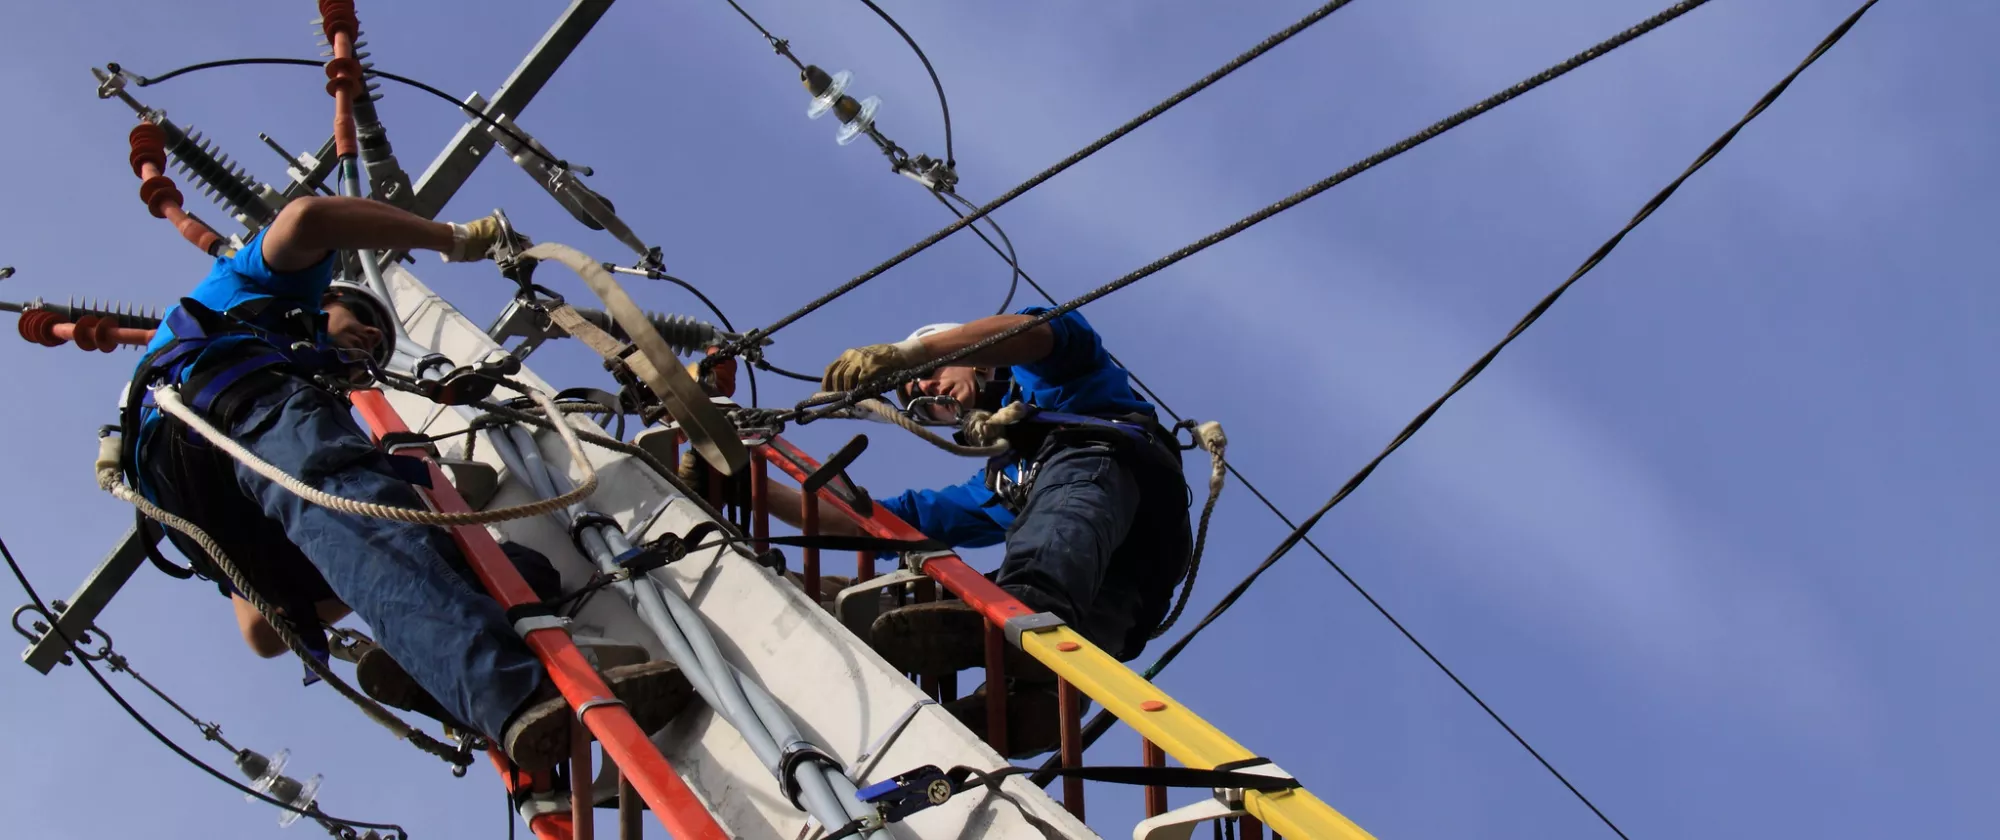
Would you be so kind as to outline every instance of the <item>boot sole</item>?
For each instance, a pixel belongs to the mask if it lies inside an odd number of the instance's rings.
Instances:
[[[641,729],[649,735],[665,727],[691,704],[694,694],[691,684],[673,662],[655,661],[611,669],[603,674],[605,680]],[[544,702],[525,712],[512,729],[505,751],[521,768],[532,771],[550,768],[569,754],[572,713],[565,699],[559,697]]]

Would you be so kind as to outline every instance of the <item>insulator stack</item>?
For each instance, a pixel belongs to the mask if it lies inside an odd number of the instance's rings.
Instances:
[[[326,63],[327,91],[335,100],[334,136],[337,152],[343,159],[357,153],[357,140],[354,108],[355,102],[367,95],[363,85],[364,69],[355,55],[359,25],[352,0],[318,0],[321,30],[331,48],[332,58]]]
[[[646,312],[646,316],[660,335],[677,355],[687,356],[704,353],[707,349],[725,343],[725,335],[714,325],[690,316],[653,312]],[[604,310],[579,308],[578,312],[587,320],[622,340],[630,340],[624,330]]]
[[[844,92],[853,78],[849,70],[830,74],[815,65],[808,65],[801,73],[802,83],[814,98],[807,111],[808,118],[817,119],[831,110],[843,125],[835,137],[838,144],[846,146],[870,129],[881,103],[880,97],[872,97],[858,101]]]
[[[226,155],[218,152],[212,142],[190,127],[183,129],[161,116],[154,121],[165,133],[167,149],[182,172],[194,180],[209,198],[235,216],[244,219],[254,227],[268,224],[277,213],[259,194],[257,180]]]
[[[157,328],[161,321],[161,311],[156,307],[145,307],[124,302],[94,299],[82,304],[73,298],[66,304],[51,304],[37,301],[35,307],[53,312],[67,321],[78,321],[86,316],[114,320],[120,327],[133,329],[148,330]]]
[[[217,255],[222,244],[222,237],[206,224],[184,210],[184,198],[171,179],[164,174],[166,162],[166,134],[157,124],[142,122],[133,128],[128,138],[131,150],[129,160],[135,175],[141,179],[140,196],[153,216],[170,220],[185,239],[210,255]]]
[[[152,340],[155,331],[121,327],[115,318],[85,316],[72,323],[48,309],[31,309],[21,313],[17,323],[18,333],[27,341],[47,347],[55,347],[74,340],[81,350],[108,353],[120,346],[144,346]]]

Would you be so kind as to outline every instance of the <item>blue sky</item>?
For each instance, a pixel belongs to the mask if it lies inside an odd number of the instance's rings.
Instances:
[[[1314,536],[1635,837],[1971,837],[1989,834],[2000,676],[1986,642],[1995,636],[2000,401],[1990,384],[2000,309],[1988,247],[2000,172],[1985,140],[2000,121],[2000,84],[1981,55],[2000,10],[1982,3],[1886,2],[1316,531]],[[1717,1],[1667,29],[1085,311],[1119,354],[1186,414],[1225,422],[1235,461],[1295,515],[1310,510],[1852,9],[1846,0]],[[763,323],[941,226],[947,215],[866,148],[835,146],[832,121],[808,122],[796,76],[720,1],[619,4],[521,120],[559,154],[596,168],[595,187],[742,325]],[[1031,272],[1060,295],[1107,281],[1656,11],[1661,0],[1361,1],[999,214]],[[1167,688],[1382,838],[1601,838],[1610,834],[1309,552],[1290,556],[1162,677]],[[165,305],[201,276],[202,259],[144,212],[125,162],[128,113],[92,98],[87,66],[115,60],[143,73],[216,57],[313,54],[310,4],[137,3],[23,4],[0,30],[0,149],[13,164],[0,211],[2,298],[105,296]],[[1306,12],[1313,4],[1027,3],[888,5],[928,50],[951,95],[964,194],[994,196]],[[329,775],[322,801],[333,812],[400,822],[420,838],[495,837],[503,828],[498,786],[482,770],[463,780],[384,736],[324,688],[300,689],[295,664],[250,657],[214,592],[145,571],[102,620],[137,668],[248,747],[292,747],[298,768]],[[45,677],[0,667],[12,758],[0,772],[17,831],[50,838],[270,836],[275,817],[185,767],[139,732],[74,668]],[[0,529],[48,598],[67,595],[131,516],[91,484],[92,438],[134,358],[15,343],[0,347],[15,408],[0,415],[10,452]],[[774,361],[813,370],[847,345],[899,338],[918,323],[971,318],[998,304],[1006,272],[975,238],[942,244],[781,334]],[[421,3],[360,7],[378,64],[458,93],[492,90],[561,4],[494,1],[470,16]],[[310,150],[326,135],[329,109],[315,70],[221,69],[139,92],[144,100],[202,129],[267,180],[282,173],[255,134]],[[883,96],[882,129],[912,151],[942,151],[930,83],[898,39],[858,2],[750,6],[806,60],[856,71],[856,92]],[[580,228],[519,173],[495,162],[445,212],[466,219],[502,205],[530,234],[624,259],[612,239]],[[792,437],[822,452],[859,430],[877,439],[855,474],[875,491],[956,480],[970,467],[880,429],[818,424]],[[1203,611],[1285,531],[1234,485],[1223,500],[1193,610]],[[458,123],[449,106],[394,88],[381,105],[405,168],[418,172]],[[505,289],[489,270],[426,260],[419,272],[478,321],[498,311]],[[554,346],[535,359],[546,378],[603,384],[580,348]],[[1096,788],[1092,821],[1108,837],[1128,832],[1137,796]],[[695,313],[696,303],[667,286],[633,286],[648,307]],[[1093,753],[1097,764],[1136,761],[1136,744],[1121,734]],[[168,731],[219,761],[163,708],[142,703]],[[803,395],[766,380],[767,402]]]

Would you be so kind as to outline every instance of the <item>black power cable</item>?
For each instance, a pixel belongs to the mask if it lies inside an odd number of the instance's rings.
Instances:
[[[187,762],[227,785],[254,799],[334,826],[389,831],[397,838],[408,838],[407,832],[396,824],[363,822],[328,815],[314,806],[300,808],[244,785],[191,754],[156,727],[114,688],[60,625],[57,612],[49,610],[4,542],[0,538],[0,552],[16,580],[40,612],[51,617],[51,631],[63,640],[77,660],[105,692],[137,723],[157,740]]]
[[[484,123],[507,135],[529,152],[558,168],[566,170],[574,168],[568,161],[556,158],[532,144],[519,134],[494,120],[465,102],[435,87],[411,78],[375,69],[367,69],[364,74],[385,79],[418,89],[449,102]],[[107,63],[107,68],[112,74],[129,76],[138,87],[148,87],[195,71],[236,66],[281,66],[324,67],[326,62],[306,59],[284,58],[237,58],[198,63],[174,69],[158,76],[143,76],[124,69],[116,62]]]
[[[955,168],[955,158],[952,125],[945,93],[938,75],[928,58],[913,37],[892,17],[872,0],[860,0],[864,4],[890,26],[905,41],[922,63],[934,86],[941,110],[946,155],[945,166],[949,169]]]
[[[995,314],[1006,314],[1017,294],[1019,286],[1025,275],[1019,264],[1018,255],[1011,240],[990,214],[982,220],[999,236],[1004,246],[1004,250],[975,225],[971,228],[976,235],[1005,262],[1011,267],[1011,277],[1008,292]],[[953,200],[968,208],[976,210],[978,206],[951,191],[937,190],[932,192],[947,209],[962,219],[966,215],[951,204]]]
[[[1503,338],[1473,363],[1443,394],[1423,409],[1384,449],[1354,474],[1324,505],[1294,529],[1266,559],[1219,601],[1206,617],[1167,649],[1145,675],[1150,678],[1158,674],[1205,628],[1227,611],[1265,571],[1299,542],[1322,517],[1359,487],[1389,455],[1406,443],[1451,398],[1478,376],[1503,350],[1537,321],[1570,287],[1601,263],[1625,238],[1677,192],[1681,185],[1713,159],[1751,122],[1771,106],[1802,73],[1839,41],[1879,0],[1866,0],[1811,51],[1794,69],[1766,92],[1743,116],[1713,142],[1686,169],[1646,203],[1625,225],[1602,244],[1567,278],[1539,301]],[[1614,823],[1488,706],[1453,676],[1455,680],[1480,706],[1619,837],[1627,837]],[[1395,624],[1414,644],[1415,640],[1399,623]],[[1443,668],[1434,655],[1424,648],[1424,653]],[[1388,615],[1372,597],[1369,602]]]
[[[942,240],[1090,156],[1262,55],[1300,32],[1349,4],[1353,0],[1332,0],[1305,17],[1261,42],[1204,77],[1061,161],[1004,193],[999,197],[889,259],[765,327],[751,333],[733,349],[738,352],[813,312]]]
[[[975,353],[983,351],[1165,269],[1309,199],[1586,64],[1709,2],[1705,0],[1684,0],[1601,43],[1457,113],[1330,176],[1113,281],[1047,311],[1033,319],[927,363],[887,374],[848,392],[803,402],[784,419],[803,423],[848,407],[864,397],[885,393]],[[961,220],[960,224],[981,214],[974,213]],[[988,213],[997,202],[981,209]],[[825,407],[808,413],[813,406]]]

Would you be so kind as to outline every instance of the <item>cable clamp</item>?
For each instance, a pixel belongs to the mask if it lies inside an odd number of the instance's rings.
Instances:
[[[573,518],[569,531],[570,538],[578,553],[586,558],[592,556],[586,548],[583,541],[584,532],[593,527],[599,527],[622,534],[622,529],[616,519],[600,512],[587,511]]]
[[[1008,618],[1002,628],[1010,645],[1020,649],[1022,634],[1030,632],[1040,632],[1055,629],[1067,625],[1062,619],[1049,612],[1042,612],[1026,615],[1018,615]]]
[[[841,763],[810,742],[796,740],[786,744],[782,750],[778,775],[781,792],[792,805],[802,811],[807,810],[800,800],[801,788],[795,777],[802,764],[808,761],[818,761],[837,769],[842,767]]]

